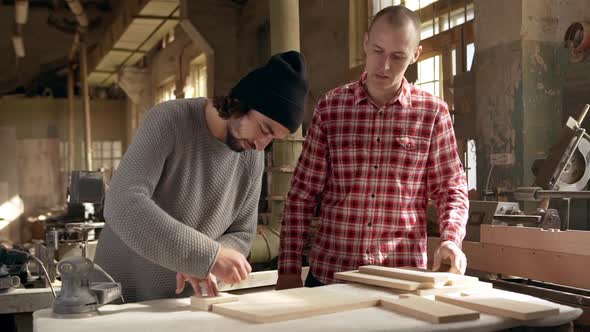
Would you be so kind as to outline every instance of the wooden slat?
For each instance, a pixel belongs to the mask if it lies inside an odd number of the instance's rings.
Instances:
[[[411,295],[402,295],[399,299],[395,300],[386,299],[382,299],[380,303],[382,307],[396,312],[408,316],[433,323],[445,323],[479,319],[480,315],[479,312],[453,305],[434,301],[419,296]]]
[[[360,273],[356,269],[355,271],[339,272],[335,273],[334,276],[336,279],[355,282],[378,286],[395,289],[411,291],[421,288],[432,288],[434,285],[431,283],[424,283],[392,278],[378,276]]]
[[[469,295],[463,296],[437,295],[434,298],[438,301],[463,307],[489,314],[512,318],[522,320],[527,320],[536,319],[559,314],[559,308],[533,303],[519,301],[486,295]]]
[[[491,225],[480,225],[480,242],[520,248],[536,249],[556,252],[590,256],[590,232],[570,230],[566,231],[554,230],[545,230],[540,228]]]
[[[462,285],[454,285],[435,287],[436,288],[418,289],[410,292],[410,293],[421,296],[436,295],[468,291],[474,290],[489,289],[493,288],[493,284],[485,282],[476,281],[475,283],[470,283]]]
[[[221,292],[218,296],[212,297],[205,297],[191,296],[190,301],[191,299],[191,307],[204,311],[211,311],[213,304],[218,304],[223,303],[234,302],[239,300],[239,296]]]
[[[434,273],[438,275],[445,276],[448,280],[446,281],[445,286],[456,286],[468,284],[476,283],[480,280],[477,277],[464,275],[448,272],[442,272],[430,271],[425,269],[414,267],[401,267],[400,269],[425,272]]]
[[[422,271],[418,270],[397,268],[370,265],[365,266],[359,266],[359,272],[361,273],[385,277],[418,282],[425,282],[427,283],[444,285],[449,279],[448,275],[442,275],[435,272]]]

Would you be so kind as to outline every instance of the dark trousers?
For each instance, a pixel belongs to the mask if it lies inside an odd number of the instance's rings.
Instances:
[[[309,271],[306,278],[304,285],[306,287],[316,287],[326,285],[320,281]]]

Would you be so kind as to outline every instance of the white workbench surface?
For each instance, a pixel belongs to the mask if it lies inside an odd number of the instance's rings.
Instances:
[[[197,331],[203,332],[212,331],[278,331],[282,332],[297,331],[411,331],[490,331],[522,325],[523,322],[482,313],[479,320],[442,324],[433,324],[408,317],[377,307],[342,312],[268,324],[255,324],[208,312],[196,311],[190,308],[190,298],[149,301],[122,305],[107,305],[100,308],[101,315],[89,318],[71,319],[61,319],[53,318],[50,308],[34,312],[33,328],[35,332],[57,332],[82,331],[86,332],[101,331],[115,332],[120,331],[130,332],[139,331],[143,332],[152,331],[180,332]],[[525,322],[527,326],[553,326],[565,324],[579,317],[582,313],[581,309],[551,303],[560,309],[559,315],[538,320]],[[321,287],[326,290],[352,294],[362,292],[392,296],[391,292],[382,288],[353,284],[337,284]],[[504,297],[540,303],[550,303],[544,300],[525,295],[492,289],[491,291]]]

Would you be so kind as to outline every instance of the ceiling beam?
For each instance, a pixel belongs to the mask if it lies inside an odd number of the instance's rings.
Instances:
[[[179,11],[179,7],[177,7],[169,16],[164,19],[162,19],[160,23],[158,25],[144,40],[132,53],[127,56],[120,66],[124,66],[131,59],[135,53],[140,53],[140,51],[143,46],[151,37],[155,35],[162,26],[168,21],[178,21],[178,19],[171,18]],[[101,84],[104,84],[110,80],[114,74],[110,74],[106,79],[101,82]],[[142,54],[145,54],[147,52],[143,51],[142,50]]]
[[[180,18],[175,18],[171,15],[175,14],[174,13],[170,15],[172,16],[164,16],[148,15],[136,15],[132,17],[135,19],[139,19],[158,20],[177,20]]]
[[[138,15],[144,7],[148,4],[149,0],[139,0],[135,1],[122,1],[123,5],[117,14],[115,19],[105,32],[104,36],[102,38],[92,50],[89,54],[88,69],[89,72],[93,72],[100,62],[109,51],[113,49],[116,43],[127,29],[133,20],[133,16]]]
[[[135,53],[139,53],[143,54],[148,53],[145,51],[132,49],[120,48],[113,48],[112,51],[122,52]]]

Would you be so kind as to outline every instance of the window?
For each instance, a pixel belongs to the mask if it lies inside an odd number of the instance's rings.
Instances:
[[[418,10],[427,6],[437,1],[438,0],[404,0],[404,5],[408,8],[414,11]]]
[[[93,141],[92,144],[93,153],[92,156],[93,164],[92,162],[93,169],[103,168],[111,170],[115,170],[118,166],[121,159],[122,153],[122,141]]]
[[[449,29],[460,25],[474,18],[474,7],[473,3],[468,3],[467,5],[461,4],[461,6],[450,3],[455,1],[441,1],[439,7],[435,10],[434,8],[430,9],[428,13],[421,13],[421,39],[423,40],[433,36]]]
[[[204,53],[196,58],[191,62],[190,69],[190,73],[188,78],[188,82],[185,86],[184,92],[185,92],[185,98],[207,97],[207,74],[206,57]]]
[[[467,59],[467,71],[470,71],[471,69],[472,64],[474,56],[475,50],[475,44],[473,43],[469,43],[471,44],[466,45]]]
[[[373,16],[382,9],[386,7],[395,5],[399,5],[401,4],[401,0],[373,0],[371,1],[373,12],[372,14],[371,12],[371,17]]]
[[[418,78],[415,84],[422,89],[438,97],[442,97],[442,83],[441,60],[441,55],[435,55],[435,56],[428,58],[418,62]]]
[[[174,78],[172,78],[165,81],[168,83],[165,83],[160,86],[156,89],[156,103],[160,103],[165,101],[172,100],[176,99],[175,92],[175,83]]]
[[[412,10],[417,12],[421,19],[421,40],[425,39],[444,31],[464,23],[474,18],[474,7],[473,0],[381,0],[371,0],[371,11],[370,16],[371,18],[382,9],[388,6],[395,5],[403,5]]]
[[[467,174],[467,178],[468,190],[473,190],[477,189],[477,185],[476,180],[477,180],[476,173],[476,169],[477,167],[476,162],[477,158],[476,157],[476,142],[471,139],[467,141],[467,146],[465,160],[465,166]]]

